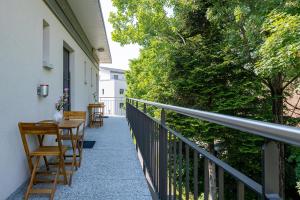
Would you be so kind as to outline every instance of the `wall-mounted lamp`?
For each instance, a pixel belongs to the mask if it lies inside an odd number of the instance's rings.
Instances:
[[[100,52],[104,52],[105,49],[103,48],[98,48],[97,51]]]
[[[41,97],[47,97],[49,93],[49,85],[47,84],[40,84],[39,86],[38,84],[37,91],[37,95]]]
[[[51,70],[55,68],[54,67],[53,65],[48,63],[44,61],[43,62],[43,68],[47,70]]]

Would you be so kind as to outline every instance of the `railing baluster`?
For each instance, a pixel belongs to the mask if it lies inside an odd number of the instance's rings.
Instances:
[[[179,144],[179,171],[178,169],[179,173],[179,200],[182,200],[182,167],[183,169],[182,164],[182,142],[180,139]]]
[[[194,181],[194,200],[198,200],[198,154],[194,149],[194,179],[193,177]]]
[[[156,123],[155,121],[153,125],[154,127],[154,182],[156,190],[157,191],[158,191],[157,182],[157,142],[156,127]]]
[[[177,165],[176,167],[177,163],[177,149],[176,140],[177,140],[176,136],[174,136],[173,145],[173,154],[174,152],[173,156],[174,166],[173,171],[174,169],[173,174],[173,197],[174,197],[173,199],[175,200],[176,198],[176,183],[177,185],[176,180],[177,178],[176,177]]]
[[[208,159],[205,158],[204,161],[204,200],[208,200],[209,190],[209,176],[208,165],[208,161],[209,163]]]
[[[190,191],[189,186],[189,146],[187,145],[185,145],[186,157],[186,186],[185,184],[186,190],[186,200],[189,200],[189,189]]]
[[[172,147],[173,149],[172,142],[172,134],[170,133],[167,135],[169,136],[168,139],[168,175],[169,173],[168,182],[169,187],[168,192],[168,199],[171,200],[172,194],[172,158],[173,160],[172,151]]]
[[[145,113],[141,113],[142,117],[144,121],[143,132],[143,136],[142,136],[144,141],[143,148],[145,160],[144,161],[145,168],[147,164],[145,163],[148,161],[146,161],[148,157],[148,153],[147,148],[148,137],[146,131],[147,133],[147,125],[146,118],[144,114]]]
[[[150,149],[151,147],[150,152],[151,153],[150,162],[151,162],[150,165],[151,166],[150,169],[151,178],[154,185],[154,179],[153,172],[154,174],[153,167],[153,162],[154,154],[154,150],[153,146],[154,147],[153,132],[153,121],[151,121],[150,128],[151,130],[150,135],[150,139],[151,143],[150,146],[151,144]]]
[[[224,200],[224,172],[223,168],[219,167],[218,168],[218,196],[219,200]]]
[[[167,198],[167,154],[167,132],[163,126],[165,123],[166,118],[164,109],[162,109],[161,112],[161,125],[158,125],[159,137],[159,183],[160,197],[162,200],[166,200]]]
[[[238,181],[237,184],[237,200],[244,200],[244,184],[242,182]]]
[[[158,192],[160,192],[159,189],[159,152],[160,154],[159,147],[159,141],[158,136],[159,138],[158,129],[158,123],[155,123],[155,127],[156,141],[156,183]]]

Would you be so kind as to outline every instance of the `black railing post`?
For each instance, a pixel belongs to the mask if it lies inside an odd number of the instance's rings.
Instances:
[[[143,131],[145,144],[143,145],[144,147],[142,148],[145,148],[146,153],[143,158],[143,164],[142,162],[143,168],[143,172],[146,176],[146,165],[145,163],[147,158],[148,160],[148,147],[147,149],[148,144],[148,140],[147,140],[149,136],[147,135],[148,131],[147,129],[148,123],[146,123],[146,118],[145,116],[143,123],[144,121],[143,128],[144,126],[144,131]],[[144,102],[143,107],[143,113],[147,114],[146,113],[146,105]]]
[[[161,126],[160,125],[159,136],[159,195],[161,200],[167,200],[167,156],[167,131]],[[165,110],[163,108],[161,111],[161,125],[163,125],[164,126],[166,122]]]
[[[128,107],[129,101],[129,100],[130,99],[126,98],[125,103],[125,107],[126,111],[125,115],[127,120],[128,120],[128,109],[129,105]],[[128,122],[129,124],[129,121]]]
[[[143,111],[146,115],[147,112],[146,103],[144,103],[143,110]]]
[[[280,199],[280,176],[281,172],[280,165],[280,143],[275,141],[267,140],[263,146],[263,187],[264,199],[268,200],[283,199],[282,196]]]

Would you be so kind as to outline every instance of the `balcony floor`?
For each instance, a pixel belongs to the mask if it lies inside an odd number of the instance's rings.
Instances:
[[[123,200],[152,200],[151,196],[135,150],[135,146],[133,145],[126,119],[123,117],[110,117],[105,119],[103,128],[93,129],[86,129],[86,135],[85,140],[95,140],[96,143],[93,149],[84,149],[84,154],[82,166],[77,170],[73,176],[72,186],[58,185],[55,195],[55,199],[70,200],[82,199],[90,200],[88,199]],[[8,199],[22,199],[27,186],[27,185],[20,189],[12,196]],[[41,196],[31,195],[29,199],[48,199],[48,196]]]

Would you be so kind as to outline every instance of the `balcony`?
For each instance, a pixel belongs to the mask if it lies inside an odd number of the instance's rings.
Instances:
[[[281,171],[278,161],[279,154],[277,146],[279,143],[300,146],[300,129],[292,127],[263,122],[179,107],[135,99],[126,99],[126,111],[127,123],[125,117],[110,117],[105,119],[104,127],[99,129],[88,129],[86,140],[96,140],[95,148],[85,150],[82,167],[75,173],[72,187],[58,186],[55,199],[135,199],[139,200],[150,199],[172,200],[179,199],[210,199],[212,194],[211,172],[210,165],[215,165],[216,178],[214,182],[217,193],[215,199],[227,199],[228,192],[235,199],[242,200],[252,198],[257,199],[280,200],[279,174]],[[261,182],[255,180],[220,159],[207,151],[198,144],[194,143],[168,127],[166,121],[166,114],[169,110],[183,115],[221,125],[265,138],[265,143],[262,147],[262,161],[263,165]],[[8,199],[21,199],[26,189],[25,185]],[[153,118],[151,111],[154,107],[160,111],[160,120]],[[43,199],[40,195],[31,199]]]
[[[82,166],[74,174],[71,187],[59,184],[55,194],[55,199],[73,200],[76,199],[87,199],[126,200],[148,200],[152,199],[138,159],[136,153],[125,117],[110,117],[104,119],[104,126],[101,128],[86,129],[86,140],[96,140],[95,146],[91,149],[84,149],[84,154]],[[27,182],[14,194],[8,199],[11,200],[23,199],[25,191],[27,187]],[[41,196],[31,195],[29,199],[49,199],[49,196]]]

